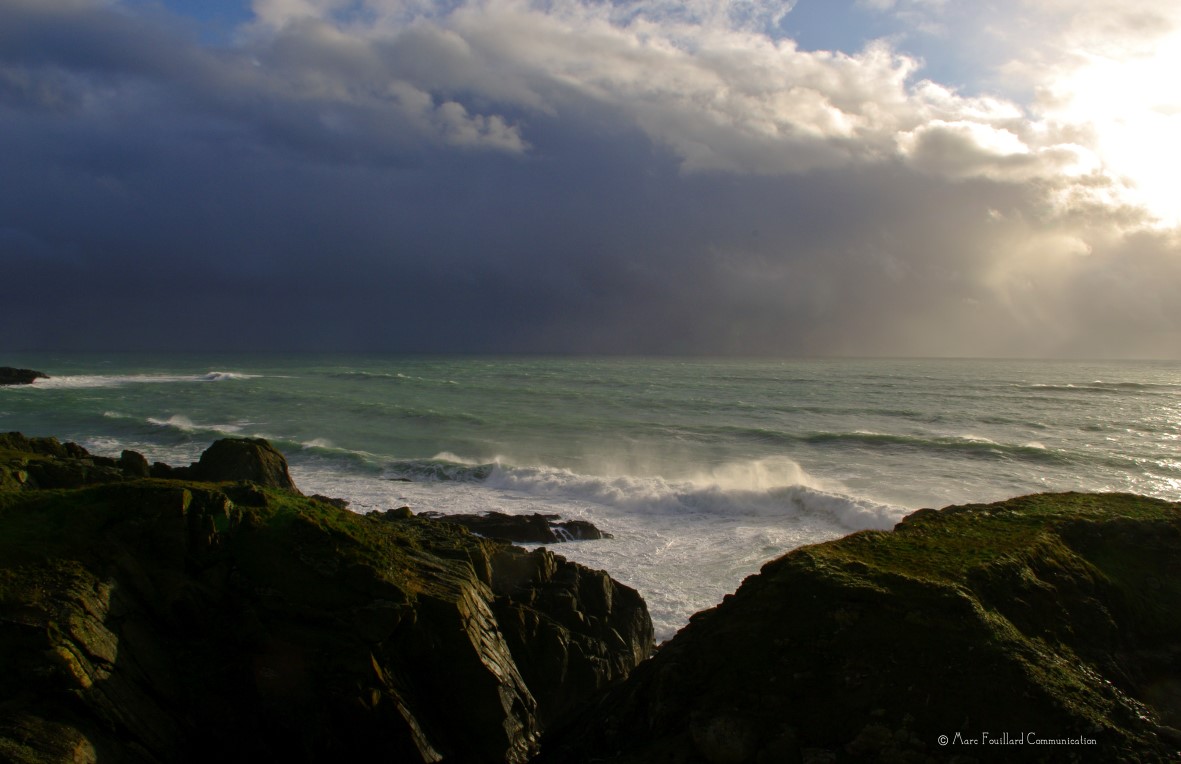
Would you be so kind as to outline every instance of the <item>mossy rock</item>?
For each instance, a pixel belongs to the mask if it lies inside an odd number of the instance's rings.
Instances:
[[[547,738],[540,762],[615,762],[924,761],[967,760],[1164,762],[1179,760],[1177,728],[1181,711],[1181,505],[1130,495],[1055,494],[916,513],[890,532],[871,531],[797,550],[767,564],[717,607],[703,612],[625,682],[602,697],[595,710]],[[1075,740],[1073,745],[1033,745],[1036,738]],[[1024,743],[996,746],[1006,736]]]
[[[548,722],[629,672],[651,650],[652,626],[637,593],[541,549],[531,552],[476,536],[457,526],[413,518],[393,523],[357,515],[334,503],[248,477],[217,484],[190,475],[185,479],[113,477],[110,481],[51,489],[24,485],[0,492],[0,758],[17,761],[203,762],[208,760],[525,762]],[[0,464],[13,473],[40,461],[78,470],[99,458],[63,446],[10,437],[0,445]],[[565,651],[563,664],[550,661],[553,644]]]

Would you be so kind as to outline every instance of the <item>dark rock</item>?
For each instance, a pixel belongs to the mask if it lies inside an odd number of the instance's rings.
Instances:
[[[388,521],[412,519],[415,515],[409,506],[403,506],[396,508],[389,509],[382,511],[370,511],[365,515],[374,519]]]
[[[70,458],[72,449],[68,449],[57,438],[49,437],[28,437],[19,432],[0,433],[0,450],[6,450],[40,456],[48,456],[60,458]],[[84,450],[82,456],[86,455]]]
[[[420,516],[439,521],[463,526],[482,536],[520,543],[550,544],[569,541],[611,538],[610,534],[601,531],[590,522],[578,520],[562,521],[558,515],[534,513],[527,515],[513,515],[497,512],[488,512],[479,515],[467,514],[446,514],[435,512],[423,512]]]
[[[1181,746],[1173,733],[1181,716],[1181,505],[1134,496],[1061,494],[1026,497],[995,504],[914,514],[892,532],[866,532],[792,552],[766,565],[716,608],[703,612],[620,685],[601,695],[590,709],[547,734],[538,763],[631,762],[732,762],[851,761],[918,762],[952,760],[1167,762],[1181,760]],[[1031,732],[1037,737],[1086,739],[1095,742],[1068,746],[940,747],[940,734],[969,738]]]
[[[93,761],[134,762],[275,761],[526,762],[536,751],[539,734],[612,682],[620,680],[651,651],[652,626],[638,593],[542,549],[531,552],[473,535],[461,527],[409,517],[382,523],[294,492],[249,482],[203,485],[187,474],[181,482],[135,479],[43,493],[23,486],[0,492],[0,757],[26,762]],[[0,466],[18,471],[21,464],[56,461],[119,470],[92,457],[48,456],[0,447]]]
[[[149,477],[151,470],[145,457],[141,454],[137,452],[129,450],[123,450],[117,464],[126,476],[136,478]]]
[[[124,450],[118,460],[90,454],[83,447],[71,442],[61,443],[55,438],[31,438],[15,432],[0,434],[0,450],[24,454],[18,461],[31,479],[27,487],[52,488],[69,488],[146,477],[221,483],[248,481],[263,487],[298,492],[290,477],[285,457],[264,439],[225,439],[217,441],[202,453],[199,461],[186,467],[174,467],[157,461],[149,467],[146,459],[135,451]],[[320,497],[331,503],[344,501]]]
[[[9,458],[0,460],[0,487],[15,488],[67,488],[121,481],[126,477],[117,460],[91,455],[82,447],[72,442],[62,443],[55,438],[31,438],[18,433],[0,434],[0,452],[8,452]]]
[[[34,486],[40,488],[75,488],[81,486],[121,481],[125,477],[123,471],[111,465],[98,462],[94,459],[70,459],[66,460],[49,459],[31,461],[25,466]]]
[[[706,716],[699,715],[691,720],[690,736],[697,751],[703,759],[711,764],[744,764],[753,760],[760,747],[759,724],[740,714],[722,712]]]
[[[285,457],[265,439],[228,438],[216,441],[202,454],[198,462],[188,468],[188,478],[206,482],[222,482],[249,481],[264,487],[277,488],[292,491],[297,490],[290,477]]]
[[[152,472],[142,454],[128,450],[123,451],[119,459],[93,455],[80,445],[70,442],[63,443],[54,438],[28,437],[16,431],[0,435],[0,452],[12,452],[13,458],[6,460],[0,459],[0,489],[6,484],[14,488],[12,468],[17,466],[23,475],[18,481],[24,488],[70,488],[151,476]],[[166,465],[156,465],[165,470],[172,470]],[[5,470],[9,470],[9,480],[5,479]]]
[[[0,367],[0,385],[18,385],[31,384],[37,379],[45,379],[49,376],[41,372],[28,369],[15,368],[9,367]]]
[[[638,592],[611,579],[605,572],[587,569],[541,548],[529,552],[507,545],[492,558],[491,587],[497,598],[492,606],[520,672],[538,703],[537,719],[543,728],[574,713],[598,691],[625,678],[633,668],[650,655],[654,646],[652,625],[645,605]]]
[[[342,509],[348,509],[349,503],[346,499],[330,497],[318,494],[315,494],[308,498]]]

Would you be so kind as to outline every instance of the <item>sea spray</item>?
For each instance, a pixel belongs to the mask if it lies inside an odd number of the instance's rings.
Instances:
[[[568,519],[585,519],[616,536],[613,540],[570,543],[555,550],[581,563],[611,571],[618,579],[639,589],[647,597],[659,638],[668,638],[695,611],[709,607],[767,560],[800,545],[839,536],[860,529],[888,529],[904,516],[908,510],[788,481],[792,478],[809,481],[807,472],[786,460],[769,460],[720,466],[692,480],[673,481],[653,476],[594,476],[542,465],[515,467],[501,463],[474,464],[447,453],[447,459],[395,463],[379,477],[342,478],[340,470],[292,468],[296,483],[314,492],[349,496],[358,512],[405,505],[452,515],[496,511],[510,514],[557,513]],[[391,479],[390,475],[413,475],[409,483]]]

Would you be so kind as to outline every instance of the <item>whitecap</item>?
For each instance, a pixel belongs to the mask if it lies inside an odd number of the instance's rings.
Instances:
[[[222,433],[236,433],[242,430],[242,424],[199,424],[192,421],[188,416],[176,414],[166,418],[148,417],[147,421],[152,424],[161,427],[175,429],[184,432],[199,432],[204,431]]]
[[[117,387],[134,384],[163,384],[205,382],[216,382],[232,380],[252,379],[259,376],[234,372],[213,371],[200,375],[150,374],[116,375],[76,375],[54,376],[35,380],[30,387],[42,389],[76,389]]]

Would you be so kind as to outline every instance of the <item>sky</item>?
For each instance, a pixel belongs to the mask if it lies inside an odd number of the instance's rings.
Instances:
[[[0,276],[5,302],[0,351],[293,351],[791,356],[1181,357],[1181,19],[1175,0],[688,0],[0,0]]]

